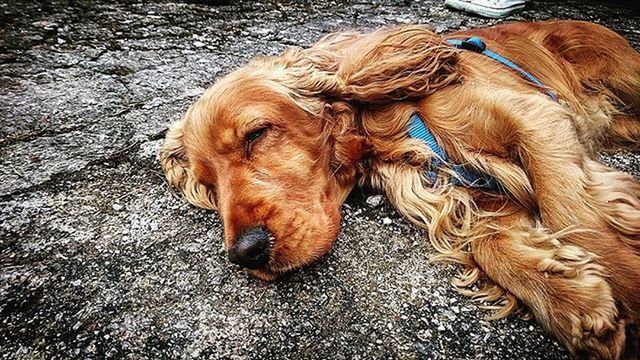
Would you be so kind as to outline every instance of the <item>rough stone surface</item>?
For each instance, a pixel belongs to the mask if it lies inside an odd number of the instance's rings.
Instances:
[[[534,323],[514,317],[489,323],[482,318],[488,314],[454,291],[448,282],[459,268],[427,263],[433,252],[422,233],[401,219],[386,203],[367,205],[368,191],[356,190],[343,209],[343,230],[332,252],[317,264],[270,284],[254,280],[228,262],[220,240],[222,228],[215,214],[188,206],[167,189],[156,156],[165,130],[215,79],[256,55],[278,53],[287,46],[307,46],[321,35],[337,29],[368,28],[401,23],[428,23],[440,32],[497,23],[445,9],[441,1],[262,1],[220,6],[215,3],[57,1],[50,2],[4,1],[0,3],[0,349],[1,358],[281,358],[422,358],[543,359],[568,358],[568,353]],[[508,20],[561,18],[589,20],[608,25],[629,39],[637,48],[640,43],[640,18],[635,11],[605,4],[532,1],[525,11]],[[639,176],[640,154],[626,151],[602,156],[606,162]]]

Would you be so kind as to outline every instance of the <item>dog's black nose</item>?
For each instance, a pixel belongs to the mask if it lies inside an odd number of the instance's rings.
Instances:
[[[269,234],[265,228],[256,228],[245,232],[239,238],[233,247],[229,251],[229,257],[230,261],[249,269],[256,269],[264,267],[269,260],[270,252],[270,243]]]

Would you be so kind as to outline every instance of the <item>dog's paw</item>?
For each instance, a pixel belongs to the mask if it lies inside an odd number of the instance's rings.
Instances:
[[[580,359],[620,359],[623,353],[626,340],[625,324],[625,320],[619,320],[612,326],[604,326],[601,324],[593,324],[593,319],[587,317],[583,319],[583,333],[580,337],[576,337],[575,348],[571,349],[576,357]]]
[[[560,242],[554,241],[551,248],[545,249],[548,256],[542,259],[538,264],[538,270],[543,272],[552,285],[553,293],[548,295],[548,305],[545,312],[550,330],[563,340],[576,357],[580,358],[609,359],[619,359],[623,350],[625,341],[625,331],[624,320],[618,319],[618,312],[611,288],[607,280],[605,268],[596,262],[597,256],[574,245],[561,245]]]

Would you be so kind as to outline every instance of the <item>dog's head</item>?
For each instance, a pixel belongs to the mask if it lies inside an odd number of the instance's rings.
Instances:
[[[363,158],[372,147],[359,120],[357,109],[370,104],[381,104],[424,95],[457,79],[455,53],[432,33],[420,26],[380,31],[366,35],[347,33],[332,35],[307,50],[289,50],[277,57],[261,58],[219,80],[189,109],[183,119],[170,127],[161,154],[161,163],[171,185],[180,190],[188,201],[198,206],[218,210],[224,226],[224,241],[231,260],[250,270],[251,274],[264,279],[273,279],[283,272],[312,262],[327,252],[338,234],[340,223],[339,208],[356,182]]]

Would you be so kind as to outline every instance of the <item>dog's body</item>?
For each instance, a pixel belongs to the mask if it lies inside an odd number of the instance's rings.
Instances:
[[[593,153],[604,145],[640,143],[640,56],[621,36],[594,24],[567,21],[511,24],[450,34],[447,38],[481,37],[491,50],[511,59],[538,78],[561,99],[558,103],[513,70],[476,52],[455,49],[426,28],[415,26],[385,29],[372,33],[338,33],[326,37],[307,50],[291,49],[279,56],[259,59],[219,81],[170,130],[160,159],[169,180],[192,204],[219,210],[225,229],[225,243],[233,260],[251,269],[251,273],[266,280],[317,259],[329,249],[339,230],[339,207],[355,183],[367,181],[385,191],[392,204],[405,216],[428,231],[431,242],[441,254],[440,258],[465,264],[467,272],[455,282],[462,289],[482,280],[487,286],[471,295],[484,300],[504,300],[496,317],[504,316],[523,304],[545,328],[559,338],[576,357],[633,358],[640,356],[640,183],[631,176],[597,163]],[[506,190],[501,194],[451,184],[455,173],[442,167],[434,184],[425,177],[425,168],[435,156],[421,141],[407,137],[407,124],[413,114],[419,114],[453,162],[495,177]]]

